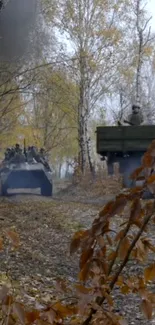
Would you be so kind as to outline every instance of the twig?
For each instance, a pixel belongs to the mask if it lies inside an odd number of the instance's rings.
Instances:
[[[141,227],[136,236],[133,240],[128,250],[125,258],[119,268],[113,279],[110,284],[110,289],[114,289],[113,288],[120,274],[127,263],[129,259],[129,257],[135,245],[141,236],[147,225],[153,215],[153,211],[152,212],[152,213],[147,216],[146,217],[144,220],[142,227]],[[153,210],[154,210],[155,206],[155,202],[154,200]]]
[[[121,244],[123,240],[126,236],[128,232],[129,231],[132,224],[129,222],[128,223],[125,230],[124,229],[124,234],[120,241],[119,242],[115,252],[116,254],[112,261],[111,262],[109,266],[108,274],[109,276],[111,272],[116,259],[118,254],[118,252],[120,248]]]
[[[129,257],[135,245],[141,236],[148,223],[153,215],[153,212],[155,208],[155,199],[154,202],[152,213],[145,217],[142,227],[141,227],[136,236],[133,240],[127,252],[126,256],[120,266],[109,285],[110,291],[112,290],[119,276],[126,265],[129,259]],[[96,313],[96,309],[92,308],[89,315],[85,321],[84,320],[83,325],[88,325],[92,319],[93,315]],[[96,299],[96,303],[100,306],[101,306],[105,299],[105,297],[97,297]]]

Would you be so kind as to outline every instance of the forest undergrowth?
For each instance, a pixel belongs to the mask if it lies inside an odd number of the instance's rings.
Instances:
[[[143,185],[116,195],[116,198],[106,203],[98,213],[98,205],[78,202],[66,202],[40,198],[21,197],[17,200],[11,199],[0,199],[0,224],[1,228],[0,249],[1,268],[0,279],[1,286],[0,295],[1,308],[0,313],[2,324],[79,324],[83,325],[92,324],[118,325],[135,324],[148,324],[148,320],[152,323],[154,319],[155,297],[154,289],[155,269],[154,259],[155,245],[155,204],[154,199],[148,200],[142,200],[143,193],[149,189],[154,195],[155,189],[155,174],[153,173],[155,164],[155,141],[153,141],[142,161],[142,166],[135,171],[131,176],[134,180],[143,179]]]

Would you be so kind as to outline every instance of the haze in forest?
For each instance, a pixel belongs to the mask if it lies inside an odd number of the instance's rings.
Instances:
[[[31,44],[31,35],[35,27],[37,14],[37,9],[38,5],[37,0],[9,0],[6,4],[0,13],[0,57],[4,60],[14,60],[17,58],[21,58],[27,51],[29,47],[30,51],[30,44],[33,48],[33,44]]]

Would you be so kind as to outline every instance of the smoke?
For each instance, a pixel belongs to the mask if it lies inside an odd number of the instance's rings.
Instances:
[[[33,50],[34,46],[34,42],[33,41],[35,36],[34,33],[36,26],[37,22],[38,8],[38,4],[39,0],[4,0],[3,8],[0,9],[0,58],[1,62],[4,61],[15,61],[20,60],[30,55]]]

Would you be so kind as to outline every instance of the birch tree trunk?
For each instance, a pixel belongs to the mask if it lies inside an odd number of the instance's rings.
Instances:
[[[151,36],[151,27],[148,28],[148,24],[150,21],[151,17],[147,19],[145,17],[144,19],[143,8],[143,1],[141,0],[136,0],[136,26],[138,37],[138,59],[136,73],[136,97],[135,95],[136,103],[139,104],[140,104],[142,95],[142,71],[143,65],[145,58],[145,51],[150,45],[153,39]]]
[[[136,26],[138,34],[138,62],[136,72],[136,94],[135,98],[136,100],[136,104],[140,104],[141,94],[141,74],[142,70],[143,56],[143,32],[141,27],[140,26],[140,6],[141,0],[137,0],[136,9],[136,13],[137,19]]]
[[[80,72],[79,91],[79,96],[78,115],[78,131],[79,151],[79,162],[80,168],[83,174],[85,172],[86,164],[86,132],[85,134],[87,120],[85,117],[86,110],[85,107],[85,70],[83,53],[82,46],[81,47],[80,54],[80,58],[79,62],[80,66]]]

